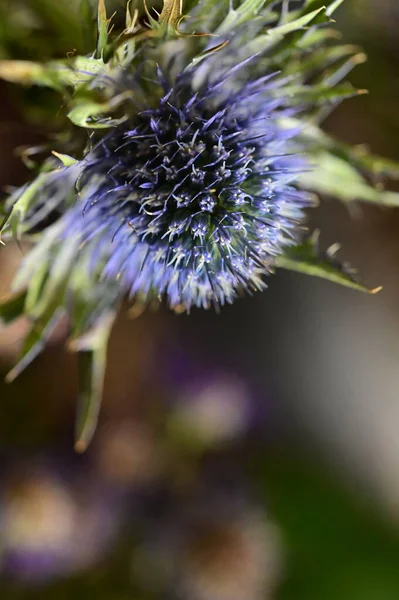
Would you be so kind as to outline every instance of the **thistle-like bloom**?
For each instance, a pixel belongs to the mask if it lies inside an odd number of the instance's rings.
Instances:
[[[136,116],[128,119],[101,139],[79,164],[69,168],[80,172],[76,185],[80,200],[63,217],[59,238],[79,240],[80,247],[86,244],[92,266],[101,263],[101,277],[117,286],[121,295],[141,298],[166,297],[169,306],[187,309],[194,305],[206,308],[233,301],[239,290],[256,290],[264,287],[263,276],[269,272],[272,260],[293,237],[303,216],[302,209],[309,203],[309,196],[291,184],[304,168],[302,158],[289,154],[288,139],[293,132],[281,129],[278,122],[284,109],[284,97],[276,100],[271,93],[276,86],[275,77],[267,76],[235,89],[230,84],[236,68],[194,89],[191,73],[180,75],[171,86],[159,75],[164,93],[154,108],[141,92],[142,99]],[[138,82],[123,76],[118,85],[131,93]],[[57,184],[63,186],[63,176]]]
[[[63,92],[70,121],[89,134],[81,137],[74,128],[72,139],[79,159],[55,153],[64,165],[47,160],[34,182],[17,191],[8,202],[9,214],[1,228],[4,237],[32,235],[36,245],[26,257],[14,284],[18,294],[0,306],[0,317],[7,323],[24,313],[33,323],[12,379],[34,358],[63,312],[68,314],[71,332],[70,347],[81,353],[82,375],[81,413],[76,433],[81,447],[85,448],[93,432],[97,416],[108,334],[119,307],[124,298],[141,303],[164,300],[174,311],[188,311],[193,307],[211,308],[232,302],[242,292],[253,292],[265,287],[265,276],[279,266],[324,277],[358,289],[367,290],[328,253],[320,254],[313,240],[298,244],[305,210],[313,197],[302,188],[341,195],[347,201],[357,194],[369,201],[380,200],[382,194],[369,188],[356,169],[369,168],[371,164],[320,131],[317,123],[327,114],[328,105],[358,93],[349,84],[337,84],[363,55],[353,55],[352,45],[337,50],[331,43],[331,30],[324,28],[340,1],[327,0],[327,7],[314,8],[312,3],[282,3],[264,0],[187,1],[186,6],[193,22],[182,21],[182,1],[164,0],[161,15],[140,18],[137,10],[126,12],[126,30],[110,35],[103,1],[99,0],[98,41],[95,54],[41,65],[0,62],[0,76],[16,81],[44,84]],[[392,173],[393,167],[378,160],[373,172]],[[330,171],[342,173],[346,182],[341,191]],[[205,31],[199,35],[192,28],[197,23]],[[393,204],[393,195],[387,192],[386,201]]]

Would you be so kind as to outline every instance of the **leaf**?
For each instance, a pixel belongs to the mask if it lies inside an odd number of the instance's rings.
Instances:
[[[377,188],[371,186],[355,167],[347,161],[327,151],[321,151],[314,154],[315,165],[313,169],[301,176],[300,181],[300,185],[305,188],[323,194],[327,195],[345,202],[352,202],[357,200],[390,206],[399,206],[399,193],[392,192]]]
[[[185,68],[185,70],[188,70],[195,66],[197,66],[200,62],[208,57],[212,54],[219,51],[229,44],[227,43],[229,43],[226,39],[225,41],[219,44],[218,45],[204,51],[193,58],[189,64]]]
[[[57,90],[61,89],[58,73],[51,67],[30,61],[2,60],[0,63],[0,78],[10,82],[30,86],[35,84],[49,87]]]
[[[86,450],[94,434],[97,424],[101,402],[106,364],[107,347],[109,337],[115,317],[115,313],[108,313],[100,320],[92,330],[81,337],[73,340],[69,344],[70,349],[78,352],[79,380],[79,388],[78,409],[76,425],[75,450],[81,453]]]
[[[180,22],[183,15],[182,11],[182,7],[183,3],[182,0],[164,0],[163,8],[159,17],[159,24],[162,25],[170,26],[176,30],[178,29],[179,22]]]
[[[5,236],[20,239],[34,228],[54,210],[58,207],[61,202],[69,195],[75,196],[74,185],[79,172],[80,166],[78,163],[69,167],[62,167],[45,172],[40,173],[32,182],[18,189],[7,199],[6,208],[10,213],[0,228],[0,233],[4,233]],[[51,183],[57,183],[57,192],[51,189]],[[59,179],[63,181],[56,181]]]
[[[183,7],[183,0],[163,0],[163,7],[160,14],[157,13],[158,19],[153,18],[144,1],[145,10],[147,15],[148,23],[151,29],[142,31],[141,35],[146,38],[148,35],[161,37],[164,40],[185,37],[200,37],[214,35],[210,33],[199,33],[195,32],[187,33],[179,29],[180,24],[186,18],[182,11]],[[154,9],[153,7],[153,12],[158,12]]]
[[[109,116],[105,116],[110,110],[110,104],[107,102],[97,102],[93,100],[81,100],[68,113],[68,117],[72,123],[80,127],[95,129],[102,129],[111,127],[119,124],[124,121],[126,117],[122,117],[119,119],[113,119]]]
[[[24,310],[26,297],[26,293],[25,289],[15,293],[4,299],[0,303],[0,321],[4,324],[8,324],[22,316],[24,314]]]
[[[10,372],[6,375],[6,382],[11,383],[36,357],[43,349],[47,341],[55,327],[58,323],[62,315],[63,310],[59,309],[57,311],[49,310],[47,314],[41,319],[33,323],[32,327],[24,341],[20,360]]]
[[[55,67],[57,67],[63,86],[68,85],[77,88],[79,85],[87,83],[97,75],[106,70],[106,66],[103,60],[89,57],[79,56],[69,61],[61,62],[56,63]]]
[[[324,7],[322,7],[317,9],[276,27],[271,27],[267,32],[257,36],[247,44],[246,51],[248,54],[252,54],[265,51],[265,50],[278,44],[281,45],[285,37],[296,32],[302,35],[306,32],[305,27],[309,25],[320,16],[322,22],[326,22]],[[291,44],[289,45],[290,53],[292,50]],[[295,43],[299,43],[298,39]]]
[[[66,154],[62,154],[52,150],[52,154],[58,158],[62,163],[65,167],[68,167],[78,163],[78,160]]]
[[[97,18],[98,36],[96,58],[102,58],[107,46],[108,40],[108,28],[110,21],[107,17],[105,2],[105,0],[98,0],[98,9]]]
[[[184,5],[187,13],[192,17],[194,22],[199,23],[203,29],[209,32],[216,32],[218,28],[226,17],[226,14],[229,10],[230,0],[207,0],[207,2],[198,2],[198,0],[185,0]]]
[[[297,43],[297,47],[304,50],[308,50],[314,47],[322,48],[326,51],[335,50],[333,49],[338,48],[342,46],[327,46],[328,42],[332,41],[336,42],[342,38],[339,32],[332,28],[324,27],[322,28],[311,28],[307,30],[305,34]]]
[[[137,20],[138,16],[138,12],[137,8],[133,7],[133,15],[132,17],[131,8],[131,4],[132,0],[128,0],[126,4],[125,23],[126,30],[129,30],[134,28],[136,20]]]
[[[71,87],[75,88],[81,84],[85,83],[91,79],[104,69],[104,64],[102,60],[93,59],[79,56],[74,59],[61,61],[52,61],[48,63],[37,63],[30,61],[24,61],[6,60],[0,61],[0,78],[4,79],[10,82],[28,86],[36,85],[48,87],[57,91],[61,92],[66,88]]]
[[[375,178],[390,178],[399,180],[399,162],[392,160],[370,153],[364,145],[352,146],[334,138],[322,130],[316,125],[312,123],[307,123],[302,131],[301,136],[306,142],[312,152],[316,154],[321,150],[326,150],[330,153],[344,160],[357,169],[371,175]],[[294,128],[298,126],[299,122],[295,120],[288,120],[292,123],[286,125]]]
[[[25,306],[25,312],[28,314],[33,314],[37,303],[39,302],[45,284],[49,275],[49,267],[48,260],[37,261],[37,265],[35,271],[31,270],[30,280],[26,282],[27,288]],[[19,279],[17,275],[16,280]]]
[[[56,325],[64,312],[64,302],[67,285],[71,269],[74,264],[79,247],[79,243],[76,239],[58,249],[57,255],[53,256],[49,250],[52,246],[54,237],[58,235],[60,227],[59,221],[52,226],[50,235],[40,244],[33,249],[24,262],[14,281],[15,288],[28,286],[24,308],[24,312],[32,321],[32,327],[23,344],[20,361],[7,376],[7,381],[12,381],[20,374],[41,351]]]
[[[354,165],[379,178],[390,178],[399,180],[399,162],[376,155],[371,154],[365,146],[357,146],[353,147],[343,144],[338,144],[336,147],[338,152],[342,152],[344,156],[348,156]]]
[[[311,12],[303,15],[298,18],[288,22],[280,26],[272,28],[266,33],[269,38],[278,37],[282,37],[290,33],[301,29],[311,23],[315,18],[318,14],[325,11],[325,7],[324,6]]]
[[[77,236],[70,239],[69,244],[57,245],[59,236],[63,229],[64,225],[61,218],[48,228],[45,235],[41,240],[29,253],[25,258],[13,282],[14,290],[22,289],[28,287],[25,310],[34,322],[46,320],[56,311],[58,307],[63,305],[66,286],[72,269],[76,262],[76,258],[79,252],[80,241]]]
[[[331,16],[345,0],[335,0],[331,2],[331,4],[327,7],[326,12],[326,13],[330,18]]]
[[[305,9],[313,8],[317,8],[321,6],[324,8],[328,17],[331,17],[332,15],[339,7],[345,0],[305,0],[304,5]]]
[[[230,9],[227,15],[215,32],[216,35],[223,36],[227,35],[232,30],[255,17],[266,3],[270,5],[270,0],[244,0],[238,8],[234,10],[232,3],[230,3]]]
[[[48,180],[50,173],[40,173],[33,182],[24,186],[16,192],[16,194],[11,196],[9,200],[14,203],[11,213],[1,227],[1,232],[5,231],[8,227],[11,229],[14,238],[20,239],[24,231],[23,222],[24,219],[32,205],[37,199],[37,195],[40,189]]]
[[[332,66],[338,66],[338,70],[349,61],[352,63],[348,65],[347,73],[353,66],[365,61],[365,55],[359,52],[359,48],[353,45],[340,45],[334,46],[323,44],[321,48],[313,48],[312,52],[304,53],[300,53],[297,57],[293,57],[290,62],[284,70],[284,74],[289,74],[296,75],[299,71],[304,78],[313,77],[318,74],[320,75]],[[314,83],[321,84],[320,80]],[[328,77],[333,73],[329,72]]]
[[[294,99],[294,103],[300,105],[304,103],[308,104],[325,105],[326,103],[333,104],[339,101],[367,93],[367,91],[354,88],[351,83],[347,82],[333,86],[327,85],[299,86],[286,86],[280,90],[277,91],[276,95],[289,95]]]
[[[275,266],[309,275],[326,279],[330,281],[358,291],[374,294],[380,291],[381,287],[371,289],[362,284],[356,275],[356,273],[348,264],[339,262],[336,258],[336,253],[339,246],[335,245],[325,252],[320,251],[318,245],[318,232],[316,232],[299,245],[288,248],[285,254],[276,259]]]
[[[125,29],[117,39],[113,43],[108,45],[107,51],[112,61],[112,65],[114,61],[117,65],[126,66],[130,65],[134,58],[136,45],[136,38],[138,34],[138,21],[139,13],[134,2],[133,9],[131,6],[132,0],[128,0],[126,7],[126,25]],[[134,13],[130,13],[132,9]]]

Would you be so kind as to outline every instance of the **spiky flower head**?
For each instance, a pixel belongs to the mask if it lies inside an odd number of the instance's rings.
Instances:
[[[279,128],[277,121],[285,111],[285,97],[275,99],[272,92],[279,84],[270,75],[229,91],[229,79],[234,77],[235,67],[195,87],[192,70],[181,75],[171,84],[159,72],[157,84],[161,84],[163,94],[153,105],[142,89],[137,102],[137,113],[100,139],[71,170],[80,173],[75,185],[79,199],[73,208],[67,211],[56,226],[63,225],[55,243],[73,237],[81,245],[88,245],[93,269],[99,260],[102,266],[102,279],[119,288],[120,294],[144,299],[165,297],[170,306],[189,310],[193,305],[206,308],[231,302],[240,290],[255,290],[264,287],[263,276],[270,271],[273,260],[292,239],[303,215],[302,209],[309,201],[308,195],[295,189],[293,183],[303,168],[303,159],[290,153],[288,141],[293,132]],[[138,82],[123,74],[118,85],[136,100]],[[63,186],[63,178],[69,176],[67,167],[56,185]]]
[[[10,375],[15,376],[41,348],[44,340],[64,311],[70,316],[72,347],[82,353],[84,378],[78,436],[83,448],[90,437],[96,417],[106,342],[115,314],[124,298],[143,303],[164,299],[175,310],[189,311],[192,306],[208,308],[232,302],[239,294],[264,288],[265,278],[277,265],[313,273],[359,288],[363,287],[330,254],[319,255],[313,241],[298,245],[304,208],[310,205],[313,197],[303,188],[328,190],[328,178],[319,175],[317,162],[323,156],[325,171],[350,151],[338,146],[318,130],[317,123],[332,103],[357,93],[350,85],[336,83],[363,56],[346,47],[330,47],[328,29],[321,29],[341,1],[335,0],[320,8],[306,1],[301,8],[290,8],[290,3],[263,0],[187,2],[191,19],[183,21],[181,2],[166,0],[160,16],[127,11],[126,30],[110,37],[104,2],[100,0],[98,11],[98,43],[95,55],[44,64],[1,62],[0,75],[14,81],[44,84],[63,92],[70,109],[68,116],[74,127],[69,140],[77,159],[55,151],[33,183],[15,192],[7,203],[11,211],[3,227],[3,234],[29,237],[38,242],[24,262],[14,285],[20,292],[1,308],[6,322],[25,312],[34,322],[23,351],[23,359]],[[84,142],[76,126],[89,132]]]

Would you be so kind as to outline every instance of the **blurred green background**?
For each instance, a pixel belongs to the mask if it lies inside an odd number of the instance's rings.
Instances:
[[[195,312],[188,317],[172,315],[163,310],[131,320],[122,315],[112,336],[101,424],[93,444],[84,456],[75,455],[72,448],[77,365],[62,347],[67,327],[61,326],[40,358],[10,387],[0,381],[0,598],[139,600],[397,600],[399,596],[399,278],[399,211],[360,206],[354,211],[327,199],[310,216],[312,226],[321,228],[323,246],[341,240],[341,255],[357,266],[369,286],[383,285],[385,290],[373,298],[294,274],[277,273],[266,291],[215,314]],[[344,103],[326,122],[326,129],[350,143],[368,145],[373,151],[399,160],[399,113],[399,5],[396,0],[347,0],[335,16],[345,41],[363,46],[370,59],[351,74],[353,83],[371,93]],[[93,44],[92,34],[79,16],[79,6],[95,19],[91,2],[40,0],[0,0],[0,58],[46,59],[89,50]],[[20,185],[29,175],[14,148],[38,144],[59,127],[62,116],[55,96],[40,89],[21,90],[2,84],[0,100],[0,186]],[[5,375],[14,362],[27,323],[21,322],[0,330],[0,373]],[[5,293],[26,248],[8,245],[0,250],[0,294]],[[123,1],[114,2],[117,17],[123,14]]]

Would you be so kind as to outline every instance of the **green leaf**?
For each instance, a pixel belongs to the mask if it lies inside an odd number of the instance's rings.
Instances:
[[[14,238],[17,239],[21,239],[24,231],[23,221],[31,207],[37,200],[39,189],[49,180],[50,173],[40,173],[33,182],[20,189],[7,200],[14,205],[9,216],[1,227],[1,232],[3,232],[10,228]]]
[[[283,37],[290,33],[301,29],[305,27],[311,23],[315,18],[318,14],[325,11],[325,6],[310,12],[303,15],[298,18],[288,22],[280,26],[272,28],[266,33],[269,38],[278,37],[276,38]]]
[[[0,78],[10,82],[28,86],[35,85],[39,85],[49,87],[60,91],[62,87],[60,83],[58,71],[54,69],[54,66],[45,65],[30,61],[2,60],[0,63]]]
[[[351,83],[345,82],[341,84],[333,86],[328,85],[298,86],[286,86],[280,90],[277,90],[276,96],[280,95],[290,95],[294,100],[295,104],[302,104],[304,103],[318,105],[333,104],[339,101],[367,93],[365,90],[359,90],[353,87]]]
[[[399,181],[399,162],[376,155],[371,154],[365,146],[357,146],[353,147],[349,145],[338,143],[336,147],[337,153],[342,153],[343,157],[348,157],[354,165],[378,178],[391,178]]]
[[[94,434],[97,424],[101,402],[106,364],[107,347],[109,337],[115,317],[115,313],[108,313],[100,320],[92,330],[81,337],[71,341],[69,345],[70,349],[78,352],[79,380],[79,388],[78,409],[76,425],[75,449],[79,452],[85,452]]]
[[[5,207],[9,214],[0,228],[0,233],[9,238],[21,239],[25,236],[44,218],[57,208],[61,202],[67,198],[74,200],[76,196],[74,185],[80,170],[79,164],[63,167],[40,173],[31,183],[16,190],[6,201]],[[51,182],[56,181],[59,177],[63,179],[62,186],[57,193],[51,192]],[[45,166],[49,166],[48,162]]]
[[[227,35],[230,32],[237,27],[254,18],[264,6],[271,3],[270,0],[244,0],[238,8],[234,10],[232,3],[230,5],[230,9],[227,15],[215,32],[216,35],[223,36]]]
[[[317,155],[320,150],[327,151],[335,156],[342,159],[360,171],[370,175],[376,179],[389,178],[399,180],[399,162],[392,160],[370,153],[368,149],[363,145],[352,146],[334,138],[322,130],[315,123],[307,123],[300,134],[312,152]],[[299,121],[293,120],[288,120],[287,126],[295,127],[300,125]]]
[[[0,78],[10,82],[28,86],[36,85],[48,87],[60,92],[69,87],[75,88],[91,79],[104,69],[104,61],[80,56],[73,59],[61,61],[53,61],[43,64],[30,61],[24,61],[6,60],[0,61]]]
[[[330,17],[338,8],[344,1],[345,0],[333,0],[329,5],[326,10],[326,14]]]
[[[359,145],[353,146],[334,138],[321,129],[317,124],[311,121],[304,122],[297,119],[289,118],[281,119],[281,124],[285,127],[300,130],[299,137],[308,149],[308,154],[314,156],[314,162],[326,152],[331,155],[341,159],[350,165],[357,171],[371,177],[378,183],[389,178],[399,181],[399,162],[376,155],[372,154],[365,145]],[[378,193],[382,190],[377,189]]]
[[[97,27],[98,25],[98,36],[96,58],[100,59],[103,58],[104,53],[106,49],[108,41],[108,28],[110,21],[107,17],[105,2],[105,0],[98,0]]]
[[[21,373],[42,350],[48,338],[64,312],[64,305],[65,293],[71,268],[74,264],[79,247],[79,240],[75,239],[68,244],[61,247],[54,256],[50,253],[54,238],[59,234],[60,225],[58,222],[53,225],[45,239],[31,251],[14,281],[14,287],[23,289],[28,286],[24,308],[24,312],[32,321],[32,327],[23,344],[20,361],[7,376],[7,381],[11,381]]]
[[[63,225],[59,220],[47,229],[46,236],[41,239],[41,243],[36,245],[27,256],[13,281],[13,287],[17,290],[29,286],[26,302],[26,311],[28,315],[34,322],[48,320],[58,307],[63,305],[66,286],[80,247],[80,240],[77,236],[70,240],[68,244],[56,245]]]
[[[62,163],[65,167],[68,167],[78,163],[78,160],[66,154],[62,154],[52,150],[52,154],[58,158]]]
[[[202,29],[212,33],[216,33],[217,29],[226,17],[226,14],[229,10],[229,0],[208,0],[205,2],[198,2],[198,0],[186,0],[184,4],[186,10],[191,17],[193,17],[192,21],[197,24],[199,23]]]
[[[31,275],[28,282],[26,282],[27,288],[25,306],[25,312],[28,314],[33,314],[37,303],[39,302],[45,284],[49,275],[49,267],[48,260],[37,261],[36,269],[31,271]],[[16,280],[19,279],[17,275]]]
[[[309,50],[315,47],[323,49],[325,51],[335,51],[335,48],[339,48],[342,46],[327,45],[330,41],[336,42],[341,39],[341,34],[336,30],[329,27],[323,27],[321,28],[309,28],[306,32],[296,44],[298,48],[305,50]]]
[[[358,47],[346,44],[334,46],[323,44],[322,48],[313,48],[312,52],[301,53],[297,56],[293,56],[292,59],[284,70],[284,75],[290,74],[296,76],[300,71],[302,78],[312,77],[312,82],[316,75],[319,78],[313,83],[320,84],[325,79],[329,79],[333,74],[331,70],[332,67],[338,69],[343,77],[355,66],[365,61],[365,55],[359,51]],[[347,64],[346,71],[342,68]],[[322,74],[323,79],[319,79]],[[327,69],[329,71],[324,75]]]
[[[139,14],[135,4],[131,7],[132,0],[128,0],[126,7],[126,18],[125,16],[126,25],[125,29],[122,33],[113,43],[108,45],[107,52],[109,54],[113,64],[120,66],[127,66],[131,64],[134,58],[138,33],[138,18]]]
[[[305,0],[304,8],[307,9],[312,8],[317,8],[322,6],[325,10],[328,17],[331,17],[332,15],[339,7],[345,0]]]
[[[326,151],[314,152],[314,168],[302,176],[300,180],[301,186],[316,192],[327,195],[345,202],[361,201],[374,203],[389,206],[399,206],[399,193],[387,191],[371,186],[355,167],[346,160]]]
[[[118,119],[113,119],[109,116],[106,116],[110,109],[110,103],[106,102],[97,102],[93,100],[77,101],[76,105],[68,112],[68,117],[72,123],[80,127],[95,129],[102,129],[115,126],[123,122],[126,117],[122,117]]]
[[[22,316],[24,314],[24,310],[26,297],[26,290],[22,290],[15,293],[4,299],[0,303],[0,321],[4,324],[8,324]]]
[[[301,16],[276,27],[271,27],[267,32],[257,36],[246,45],[246,52],[249,54],[260,52],[264,52],[265,50],[274,46],[283,44],[284,38],[290,34],[298,33],[299,39],[295,41],[295,44],[299,43],[301,36],[307,34],[305,27],[321,19],[321,23],[329,21],[326,16],[324,6],[313,11],[301,15]],[[292,48],[291,44],[288,44],[290,53],[292,52]],[[272,58],[276,58],[274,54]]]
[[[134,28],[135,23],[138,16],[138,11],[136,7],[133,8],[133,14],[132,16],[131,5],[132,0],[128,0],[126,4],[125,22],[125,26],[127,30]]]
[[[151,29],[147,30],[144,29],[138,34],[143,37],[161,37],[164,41],[170,39],[174,39],[182,37],[201,37],[211,35],[210,33],[200,33],[192,32],[190,33],[182,31],[179,27],[185,16],[182,11],[183,7],[183,0],[163,0],[163,7],[160,14],[158,14],[154,7],[153,10],[158,16],[158,20],[154,18],[149,11],[145,2],[144,3],[148,23]]]
[[[89,57],[77,56],[77,57],[63,63],[60,61],[55,65],[57,68],[63,85],[71,86],[75,88],[90,81],[97,75],[107,69],[107,68],[102,59],[97,59]]]
[[[159,17],[159,24],[167,27],[171,27],[176,30],[177,30],[183,14],[182,10],[183,0],[164,0],[163,4],[163,8]]]
[[[63,312],[60,308],[55,311],[51,308],[42,318],[34,322],[30,331],[26,337],[23,344],[20,360],[10,372],[6,375],[6,381],[10,383],[32,362],[43,349],[53,330],[60,320]]]
[[[194,57],[190,63],[189,63],[185,69],[186,70],[190,69],[193,67],[198,65],[201,61],[205,59],[212,54],[219,51],[229,44],[227,40],[217,45],[206,50]]]
[[[336,253],[339,247],[335,245],[325,252],[320,251],[318,245],[318,232],[316,232],[299,245],[288,248],[285,254],[276,259],[275,266],[309,275],[326,279],[330,281],[358,291],[374,294],[380,291],[381,287],[370,289],[360,282],[356,275],[356,273],[348,264],[339,262],[336,258]]]

